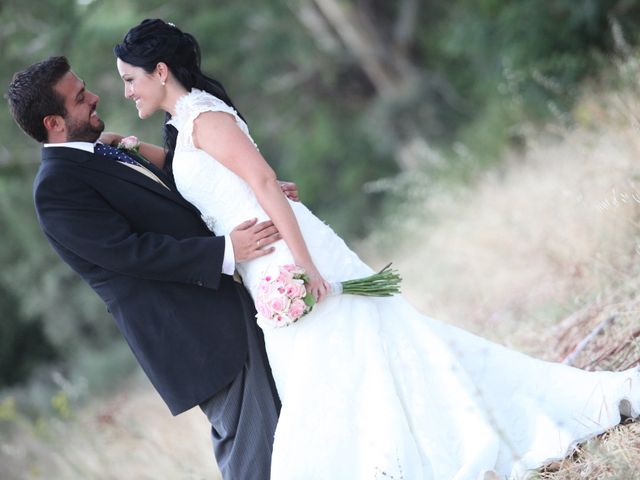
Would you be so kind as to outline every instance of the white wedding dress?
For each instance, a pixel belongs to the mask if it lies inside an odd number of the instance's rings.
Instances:
[[[635,415],[640,409],[640,378],[636,369],[620,372],[588,372],[554,363],[537,360],[420,314],[400,297],[371,298],[343,295],[328,298],[300,321],[287,328],[264,330],[266,347],[283,406],[275,437],[271,479],[276,480],[357,480],[388,479],[420,480],[483,479],[485,472],[494,471],[502,478],[524,478],[528,470],[568,454],[576,443],[602,432],[620,422],[620,408]],[[181,194],[199,209],[210,228],[218,235],[228,234],[237,224],[254,217],[267,218],[248,184],[210,156],[192,145],[192,121],[204,111],[221,111],[233,115],[241,129],[250,137],[246,124],[221,100],[197,89],[178,100],[175,117],[169,121],[179,130],[173,166],[176,183]],[[329,282],[366,276],[372,272],[340,238],[301,203],[290,202],[315,264]],[[275,253],[237,266],[252,296],[265,267],[293,262],[286,244],[279,241]]]

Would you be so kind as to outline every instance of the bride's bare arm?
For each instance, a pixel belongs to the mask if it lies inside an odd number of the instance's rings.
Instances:
[[[163,147],[160,147],[150,143],[142,142],[140,146],[140,154],[143,156],[157,167],[163,170],[165,163],[167,153]]]
[[[291,251],[296,263],[306,269],[311,279],[310,288],[315,297],[320,301],[328,292],[328,284],[321,276],[312,260],[294,214],[283,193],[274,171],[249,139],[239,127],[231,114],[220,112],[204,112],[194,122],[193,135],[194,145],[206,152],[247,182],[255,193],[260,204],[275,225]]]

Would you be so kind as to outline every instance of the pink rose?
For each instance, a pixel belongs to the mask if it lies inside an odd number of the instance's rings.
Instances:
[[[301,317],[305,312],[306,308],[306,304],[302,300],[298,299],[293,301],[289,309],[289,313],[292,318],[297,319]]]
[[[286,284],[292,281],[293,281],[294,276],[290,273],[285,271],[281,271],[276,281]]]
[[[133,136],[130,136],[122,138],[117,147],[122,149],[138,151],[138,150],[140,146],[140,142],[137,137]]]
[[[289,305],[289,301],[286,299],[282,297],[274,297],[276,298],[272,298],[269,302],[269,308],[273,311],[278,313],[282,313],[285,312]]]
[[[288,278],[293,278],[293,270],[291,270],[290,266],[282,266],[284,267],[280,267],[279,272],[282,275]]]
[[[267,318],[271,318],[272,314],[272,312],[269,307],[269,305],[263,300],[265,299],[259,299],[256,303],[256,307],[258,311],[263,317]]]
[[[287,285],[286,290],[286,295],[293,299],[294,298],[303,298],[306,294],[306,290],[302,282],[295,282]]]
[[[294,264],[288,264],[283,266],[280,268],[284,269],[292,274],[294,278],[298,277],[301,275],[305,274],[305,270],[301,267],[298,266]]]

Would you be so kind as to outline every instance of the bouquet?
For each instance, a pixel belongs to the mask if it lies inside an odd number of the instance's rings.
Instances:
[[[263,324],[275,328],[284,327],[292,324],[311,311],[316,303],[314,297],[306,288],[309,278],[303,269],[293,264],[288,264],[279,267],[277,272],[267,273],[262,279],[258,287],[256,307]],[[391,296],[400,292],[400,284],[401,278],[397,272],[390,268],[390,263],[379,272],[363,278],[332,283],[330,295],[347,294],[370,296]]]

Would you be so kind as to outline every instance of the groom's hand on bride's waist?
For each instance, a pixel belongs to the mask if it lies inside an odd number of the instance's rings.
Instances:
[[[233,251],[236,263],[244,262],[273,252],[275,247],[269,246],[282,238],[271,220],[258,223],[256,218],[242,223],[232,230],[229,234],[233,248]]]

